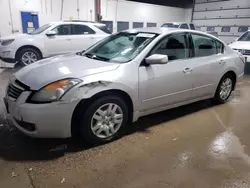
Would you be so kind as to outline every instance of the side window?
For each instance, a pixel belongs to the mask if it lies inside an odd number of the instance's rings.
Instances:
[[[207,27],[207,31],[215,31],[215,27]]]
[[[248,27],[239,27],[238,30],[238,32],[244,32],[248,31]]]
[[[217,41],[216,42],[217,54],[224,53],[224,46],[221,42]]]
[[[190,24],[190,26],[191,30],[195,30],[195,28],[194,24]]]
[[[54,31],[58,34],[56,35],[71,35],[71,25],[62,25],[58,26],[52,30]]]
[[[194,46],[195,57],[203,57],[217,54],[217,49],[215,40],[211,38],[202,35],[198,35],[192,34],[192,38]]]
[[[168,55],[169,60],[171,60],[184,59],[189,57],[189,50],[187,40],[187,36],[184,34],[179,34],[177,35],[173,35],[169,36],[161,41],[156,47],[152,50],[151,55],[156,54]]]
[[[189,29],[188,25],[186,24],[181,24],[180,28],[185,29]]]
[[[91,34],[95,34],[95,31],[93,30],[89,27],[84,25],[74,24],[72,26],[72,35],[84,35]]]
[[[231,28],[232,27],[222,27],[221,32],[230,32]]]

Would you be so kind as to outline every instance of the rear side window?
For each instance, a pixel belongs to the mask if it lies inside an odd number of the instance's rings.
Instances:
[[[188,25],[186,24],[182,24],[180,27],[180,28],[185,29],[189,29]]]
[[[53,29],[53,32],[54,30],[57,34],[58,35],[71,35],[71,25],[69,24],[67,25],[60,25]]]
[[[215,31],[215,27],[207,27],[207,31]]]
[[[91,34],[95,34],[95,31],[94,31],[90,28],[88,26],[76,24],[73,24],[72,27],[72,35],[82,35]]]
[[[238,32],[244,32],[248,31],[248,27],[239,27],[238,30]]]
[[[231,28],[232,27],[222,27],[221,32],[230,32]]]
[[[194,24],[190,24],[190,26],[191,30],[195,30],[195,28]]]
[[[214,41],[216,42],[217,54],[224,53],[224,45],[220,42],[218,41]]]
[[[192,34],[192,37],[194,48],[195,57],[202,57],[209,56],[217,54],[217,48],[215,40],[211,38],[201,35]]]
[[[109,34],[113,33],[104,25],[94,25],[95,27],[108,34]]]

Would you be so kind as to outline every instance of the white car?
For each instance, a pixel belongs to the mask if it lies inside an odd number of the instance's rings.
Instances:
[[[245,56],[245,58],[246,62],[250,62],[250,31],[248,31],[245,33],[233,43],[229,45],[232,49],[239,52]]]
[[[28,34],[24,34],[14,35],[6,37],[0,39],[0,59],[6,62],[13,63],[19,62],[24,65],[31,64],[40,59],[62,54],[74,52],[81,51],[86,49],[110,34],[109,30],[108,30],[104,24],[92,22],[74,21],[63,21],[59,22],[55,22],[44,25],[36,30]]]

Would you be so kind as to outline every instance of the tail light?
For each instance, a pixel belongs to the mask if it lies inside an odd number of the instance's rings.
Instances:
[[[246,64],[246,57],[244,57],[241,53],[240,58],[244,64],[245,62]]]
[[[246,63],[246,57],[241,54],[241,53],[237,51],[238,54],[240,59],[241,59],[243,63]]]

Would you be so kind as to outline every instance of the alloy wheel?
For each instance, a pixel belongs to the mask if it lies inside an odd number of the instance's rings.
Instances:
[[[226,78],[222,83],[220,89],[220,98],[223,100],[225,100],[229,97],[232,90],[233,83],[231,79],[230,78]]]
[[[26,52],[22,55],[21,59],[23,63],[23,64],[28,65],[33,63],[37,61],[38,59],[37,55],[33,52],[29,51],[30,52]]]
[[[116,104],[112,103],[107,103],[109,104],[105,104],[96,110],[96,111],[92,117],[91,124],[91,129],[94,135],[98,137],[104,139],[113,136],[120,128],[123,122],[123,112],[121,108]]]

